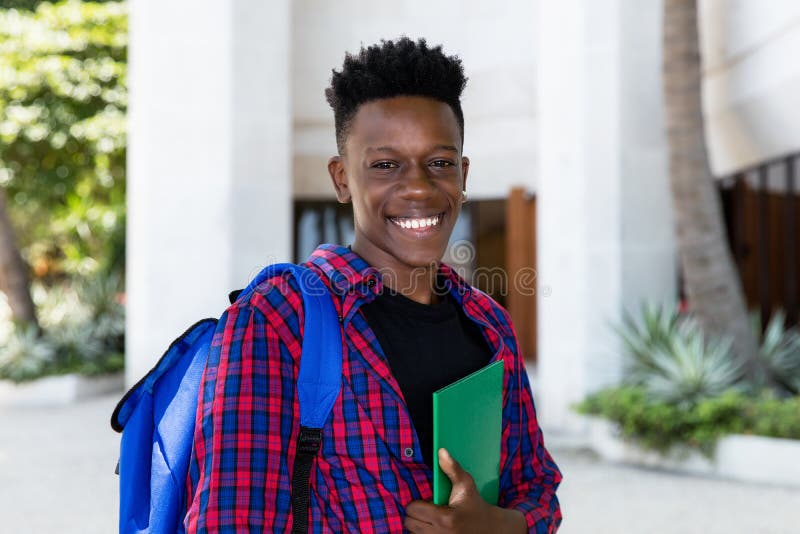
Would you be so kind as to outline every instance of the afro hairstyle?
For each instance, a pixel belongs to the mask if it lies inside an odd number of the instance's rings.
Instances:
[[[460,97],[467,81],[461,61],[457,56],[448,56],[443,53],[441,44],[430,48],[422,37],[415,42],[404,36],[395,41],[383,40],[378,44],[366,48],[362,47],[357,55],[346,54],[341,72],[333,70],[330,87],[325,90],[326,98],[334,112],[337,147],[340,154],[344,154],[346,139],[353,119],[360,105],[375,100],[400,96],[425,96],[448,104],[456,116],[463,145],[464,133],[464,120],[460,101]]]

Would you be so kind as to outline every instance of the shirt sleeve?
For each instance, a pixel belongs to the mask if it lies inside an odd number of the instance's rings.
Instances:
[[[559,502],[556,496],[556,490],[562,478],[560,471],[545,447],[541,430],[538,424],[528,376],[514,340],[514,359],[507,386],[508,392],[503,411],[503,432],[504,462],[501,469],[499,506],[506,508],[513,508],[523,513],[530,533],[542,534],[556,533],[562,519]]]
[[[290,320],[272,312],[267,320],[264,311],[250,305],[234,305],[222,316],[217,327],[202,380],[187,491],[187,513],[184,521],[187,533],[250,532],[284,532],[291,528],[291,487],[289,466],[293,464],[297,429],[294,425],[296,369],[294,361]]]

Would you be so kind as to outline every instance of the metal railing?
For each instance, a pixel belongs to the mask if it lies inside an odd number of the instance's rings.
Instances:
[[[738,267],[749,306],[760,309],[763,324],[778,309],[784,309],[788,324],[796,324],[799,318],[798,307],[798,281],[800,277],[800,221],[797,216],[800,209],[800,186],[797,174],[799,154],[793,154],[763,162],[724,178],[720,182],[723,205],[731,250]]]

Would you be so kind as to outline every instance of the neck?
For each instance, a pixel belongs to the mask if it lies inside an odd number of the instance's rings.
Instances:
[[[438,263],[437,266],[424,268],[420,267],[414,269],[409,272],[388,272],[381,270],[384,287],[388,287],[395,291],[416,302],[428,305],[438,303],[440,298],[434,290],[436,275],[438,268]]]
[[[394,258],[382,251],[369,247],[360,247],[357,241],[350,248],[368,263],[379,271],[384,287],[389,288],[416,302],[424,304],[435,304],[439,302],[440,297],[434,290],[439,265],[438,261],[422,266],[407,265]]]

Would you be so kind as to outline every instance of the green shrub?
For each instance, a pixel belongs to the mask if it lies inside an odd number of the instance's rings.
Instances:
[[[13,326],[5,342],[0,342],[0,377],[20,382],[54,374],[75,373],[91,376],[119,371],[124,367],[124,308],[119,299],[121,292],[121,280],[116,276],[104,277],[98,276],[87,280],[80,280],[69,285],[63,285],[48,289],[39,286],[35,288],[34,295],[42,328]]]
[[[56,349],[48,339],[42,336],[38,328],[33,325],[15,325],[5,342],[0,345],[0,378],[5,378],[18,382],[34,379],[46,374],[48,369],[52,366],[56,356]]]
[[[642,386],[622,386],[603,390],[589,396],[575,408],[579,413],[602,417],[617,424],[623,437],[633,440],[645,448],[664,453],[680,444],[695,448],[707,455],[711,453],[718,438],[728,434],[754,434],[778,438],[800,439],[800,397],[783,399],[767,396],[752,398],[737,390],[729,390],[716,397],[704,399],[690,406],[679,406],[673,403],[653,399]]]
[[[727,341],[707,338],[692,316],[681,316],[676,309],[645,304],[637,321],[626,313],[618,330],[625,351],[623,384],[588,396],[576,409],[581,413],[602,417],[617,424],[623,436],[636,441],[645,448],[665,452],[680,444],[696,448],[709,455],[718,437],[733,433],[748,433],[773,437],[800,439],[800,386],[800,335],[795,328],[786,328],[784,314],[776,312],[761,337],[760,323],[755,319],[753,324],[760,337],[760,352],[745,364],[754,372],[744,374],[745,362],[735,359]]]
[[[753,434],[792,439],[800,439],[800,396],[784,399],[766,398],[747,407],[745,411],[747,421],[749,421],[749,429]]]

